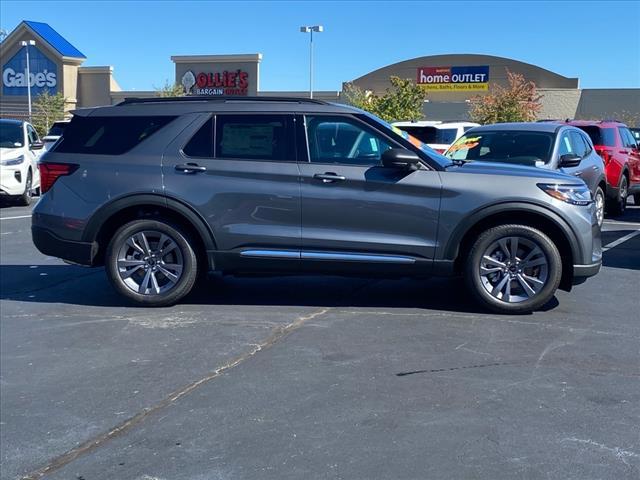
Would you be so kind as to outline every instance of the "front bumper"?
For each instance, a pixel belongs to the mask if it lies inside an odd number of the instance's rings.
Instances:
[[[24,185],[25,177],[21,168],[15,168],[3,166],[0,170],[0,191],[4,194],[13,196],[22,195],[25,189]]]
[[[44,228],[36,226],[32,226],[32,238],[35,245],[40,252],[46,255],[60,258],[66,261],[80,265],[91,266],[98,249],[97,243],[93,242],[80,242],[63,239],[57,236],[50,231]]]

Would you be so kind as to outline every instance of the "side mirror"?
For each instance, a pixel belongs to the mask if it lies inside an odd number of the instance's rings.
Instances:
[[[40,150],[44,148],[44,143],[41,141],[38,141],[31,143],[30,148],[32,150]]]
[[[420,161],[418,155],[414,152],[401,148],[391,148],[382,153],[382,163],[384,167],[415,170]]]
[[[573,153],[569,153],[561,156],[560,158],[559,167],[569,168],[578,166],[581,161],[581,157]]]

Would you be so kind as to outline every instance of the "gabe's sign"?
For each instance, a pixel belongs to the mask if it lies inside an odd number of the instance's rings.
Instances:
[[[191,71],[186,72],[182,79],[182,83],[185,88],[185,93],[199,95],[223,95],[227,96],[248,95],[249,73],[242,70],[226,71],[220,72],[201,72],[194,75]]]
[[[51,94],[57,93],[58,86],[57,69],[57,65],[45,55],[37,47],[29,46],[29,77],[27,80],[26,53],[24,46],[2,67],[2,87],[3,95],[14,96],[27,96],[27,85],[31,86],[31,95],[36,96],[42,93],[46,90]]]
[[[446,67],[419,67],[417,73],[417,84],[421,85],[424,90],[431,91],[453,91],[488,90],[489,70],[489,66],[468,66],[464,67],[454,66]]]

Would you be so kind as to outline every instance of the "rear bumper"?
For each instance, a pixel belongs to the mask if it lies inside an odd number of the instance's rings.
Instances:
[[[63,239],[44,228],[36,226],[32,226],[32,236],[33,242],[40,252],[47,255],[63,259],[63,260],[80,265],[91,266],[98,248],[97,242],[80,242]]]

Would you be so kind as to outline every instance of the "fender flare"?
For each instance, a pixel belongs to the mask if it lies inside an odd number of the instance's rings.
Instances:
[[[143,205],[149,205],[167,208],[182,216],[193,226],[200,236],[207,251],[216,250],[216,244],[212,230],[206,222],[197,211],[187,204],[176,199],[163,195],[151,193],[140,193],[138,194],[133,194],[118,198],[99,208],[91,217],[84,231],[82,240],[86,242],[95,242],[102,227],[109,218],[121,211],[127,208]]]
[[[522,202],[507,202],[484,207],[474,212],[461,221],[450,236],[444,249],[442,258],[446,260],[455,260],[458,255],[462,240],[469,231],[480,222],[485,219],[496,214],[525,212],[539,215],[552,222],[561,230],[568,241],[572,254],[574,260],[582,257],[582,252],[576,235],[568,223],[557,214],[548,208],[537,204]]]

